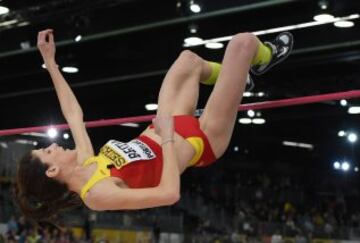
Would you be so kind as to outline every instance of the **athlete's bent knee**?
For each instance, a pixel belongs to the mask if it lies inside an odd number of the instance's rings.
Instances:
[[[237,34],[233,37],[228,46],[230,48],[242,49],[240,50],[242,51],[249,51],[254,52],[257,48],[258,44],[258,40],[256,36],[254,34],[250,33],[241,33]]]
[[[202,62],[202,58],[200,57],[196,54],[189,50],[183,50],[177,59],[183,63],[189,64],[189,66],[193,66],[193,67],[197,66],[201,66]]]

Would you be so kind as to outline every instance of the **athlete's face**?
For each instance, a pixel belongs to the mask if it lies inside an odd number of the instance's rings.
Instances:
[[[53,167],[57,167],[60,169],[64,166],[65,166],[69,163],[74,161],[75,160],[77,155],[76,150],[73,150],[65,149],[55,143],[54,143],[49,146],[48,147],[32,151],[32,154],[41,160],[41,162],[49,166],[49,170]]]

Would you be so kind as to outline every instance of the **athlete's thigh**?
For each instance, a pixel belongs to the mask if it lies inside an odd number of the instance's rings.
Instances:
[[[159,105],[158,114],[168,114],[173,115],[188,114],[192,114],[196,108],[198,98],[199,86],[199,81],[201,70],[201,59],[195,54],[191,52],[185,51],[179,57],[170,68],[163,82],[159,93],[158,104]]]

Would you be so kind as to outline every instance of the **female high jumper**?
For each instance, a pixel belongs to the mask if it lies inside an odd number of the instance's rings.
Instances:
[[[207,61],[187,49],[182,52],[166,74],[159,93],[157,114],[151,125],[137,137],[129,142],[109,141],[101,148],[99,153],[95,155],[83,119],[83,112],[74,94],[59,70],[55,58],[56,49],[52,29],[47,29],[38,33],[38,47],[53,83],[59,100],[62,112],[70,128],[75,144],[75,149],[69,150],[53,144],[46,148],[33,150],[26,154],[18,165],[16,183],[16,199],[22,211],[27,217],[37,221],[45,220],[59,211],[81,204],[81,200],[91,210],[119,210],[142,209],[174,204],[180,199],[180,175],[189,167],[194,166],[199,167],[208,166],[222,156],[228,147],[236,120],[238,107],[241,101],[250,69],[256,75],[262,74],[278,63],[284,60],[291,52],[293,45],[293,36],[286,32],[278,35],[273,42],[262,43],[255,35],[248,33],[236,34],[228,44],[221,64]],[[200,83],[215,85],[199,120],[193,116],[198,100]],[[114,134],[116,140],[118,135]]]

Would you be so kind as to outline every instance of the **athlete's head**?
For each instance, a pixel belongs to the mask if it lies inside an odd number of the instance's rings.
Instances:
[[[22,211],[27,217],[36,221],[44,220],[61,210],[81,204],[80,201],[76,193],[69,191],[65,181],[66,176],[68,176],[70,172],[69,165],[75,161],[77,155],[75,150],[65,150],[61,147],[55,144],[53,144],[48,147],[43,149],[33,150],[29,152],[19,161],[17,170],[16,181],[16,199]]]

